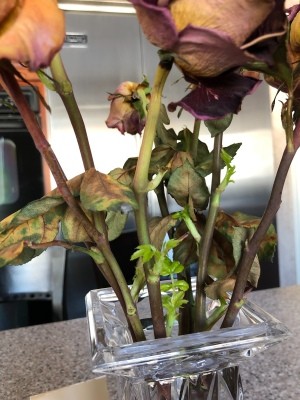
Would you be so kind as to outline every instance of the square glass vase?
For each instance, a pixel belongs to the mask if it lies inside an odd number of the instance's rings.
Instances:
[[[240,311],[233,327],[221,329],[217,325],[210,331],[176,336],[160,339],[154,339],[153,335],[147,289],[142,292],[137,306],[145,331],[146,341],[133,343],[125,318],[115,294],[111,288],[90,291],[86,297],[86,305],[92,357],[92,369],[94,373],[117,376],[119,380],[113,384],[114,388],[112,398],[119,400],[148,400],[152,399],[181,400],[203,399],[208,400],[243,400],[243,391],[238,366],[240,361],[248,358],[287,338],[290,334],[289,330],[279,321],[253,303],[247,300]],[[214,300],[207,304],[208,313],[212,311],[214,307],[218,305]]]

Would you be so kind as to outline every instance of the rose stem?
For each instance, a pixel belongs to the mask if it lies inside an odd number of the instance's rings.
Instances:
[[[6,91],[10,94],[20,113],[28,130],[31,135],[36,147],[45,159],[54,177],[60,192],[67,204],[73,211],[75,215],[86,231],[102,252],[110,267],[106,269],[106,265],[102,265],[102,272],[104,276],[116,291],[119,292],[119,286],[126,306],[126,315],[135,334],[137,340],[144,340],[144,335],[141,323],[137,315],[136,308],[132,300],[126,281],[112,252],[109,246],[101,233],[99,233],[82,211],[77,202],[70,191],[60,165],[50,145],[46,139],[36,119],[35,115],[29,106],[21,90],[17,81],[10,68],[10,63],[5,62],[1,62],[1,82]],[[118,285],[114,288],[113,286],[117,279]]]
[[[156,128],[160,112],[162,92],[167,78],[172,66],[172,60],[168,59],[167,61],[161,60],[157,68],[154,79],[148,111],[147,118],[135,173],[133,183],[133,187],[138,203],[138,209],[135,213],[136,219],[138,237],[141,244],[150,244],[150,237],[147,222],[147,190],[149,182],[148,178],[152,149],[156,134]],[[148,290],[153,323],[154,333],[156,338],[165,337],[165,330],[160,288],[160,277],[151,275],[151,266],[147,264],[144,268]]]
[[[212,242],[215,223],[220,203],[221,195],[224,189],[220,183],[221,159],[220,155],[222,144],[223,134],[221,133],[214,138],[213,165],[211,192],[211,200],[209,205],[208,214],[204,229],[199,246],[199,248],[197,282],[195,305],[194,330],[196,331],[202,331],[206,329],[206,303],[205,284],[207,277],[208,260]]]
[[[288,144],[283,153],[283,155],[277,171],[268,203],[263,216],[259,225],[249,242],[246,246],[238,266],[238,270],[236,282],[228,309],[226,313],[221,327],[224,328],[232,326],[240,309],[248,277],[251,267],[260,245],[269,227],[273,221],[280,207],[282,191],[291,163],[300,145],[300,122],[298,119],[294,132],[294,144],[293,148],[290,152],[289,150],[291,146]]]

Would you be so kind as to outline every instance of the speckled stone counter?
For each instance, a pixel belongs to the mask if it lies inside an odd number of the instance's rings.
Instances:
[[[69,321],[4,331],[0,332],[0,400],[28,400],[30,396],[86,380],[95,377],[91,372],[90,353],[86,321],[85,319],[78,319]],[[245,400],[300,400],[300,394],[300,286],[292,286],[287,288],[271,289],[252,293],[250,297],[255,302],[287,325],[293,334],[289,339],[242,363],[241,367],[243,383],[245,391]]]

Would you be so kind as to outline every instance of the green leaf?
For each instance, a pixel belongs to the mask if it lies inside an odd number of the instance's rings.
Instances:
[[[203,210],[207,207],[209,196],[209,192],[204,179],[201,175],[197,173],[193,166],[187,161],[180,167],[176,168],[174,172],[171,175],[167,186],[168,192],[176,201],[180,206],[185,207],[192,200],[193,207],[199,210]]]
[[[165,256],[165,258],[160,252],[160,263],[159,268],[160,268],[158,272],[159,272],[159,275],[164,276],[169,276],[172,272],[171,273],[172,268],[171,266],[172,262],[169,258]],[[157,265],[156,268],[158,267]]]
[[[168,145],[172,147],[176,146],[177,140],[177,136],[174,130],[172,129],[168,129],[164,126],[170,124],[170,121],[165,107],[162,103],[160,110],[160,113],[158,121],[156,131],[157,129],[157,137],[159,141],[159,144],[163,144]]]
[[[167,168],[175,153],[175,150],[169,146],[165,145],[162,145],[155,147],[152,152],[150,165],[149,170],[150,174],[154,174],[158,171],[163,168]]]
[[[233,114],[227,114],[226,116],[220,119],[210,120],[203,121],[211,134],[211,137],[214,137],[221,133],[223,133],[231,124],[233,118]]]
[[[196,166],[208,157],[210,153],[208,147],[206,143],[199,140],[198,139],[197,148],[197,153],[195,163]]]
[[[173,249],[179,245],[179,243],[183,240],[179,239],[170,239],[165,242],[163,248],[164,246],[164,252],[167,253],[172,249]]]
[[[181,307],[186,301],[184,299],[185,293],[182,291],[175,291],[177,292],[173,292],[171,299],[174,309]]]
[[[151,260],[154,256],[157,251],[155,247],[151,245],[147,244],[143,244],[145,245],[141,245],[137,246],[137,249],[139,249],[135,251],[131,257],[130,260],[134,260],[139,258],[141,257],[142,258],[144,263],[145,263]]]
[[[172,283],[162,283],[160,286],[161,293],[162,292],[167,292],[171,290],[173,286]]]
[[[174,283],[175,287],[184,292],[185,292],[189,289],[189,285],[186,281],[182,280],[176,280]]]
[[[203,157],[197,165],[195,169],[200,175],[204,177],[212,173],[213,161],[213,152],[210,152],[207,156]],[[235,143],[225,147],[224,148],[225,152],[233,158],[234,158],[238,150],[242,144],[243,143]],[[224,161],[221,161],[221,168],[225,168],[225,164]]]
[[[162,268],[160,274],[161,276],[165,276],[172,275],[180,273],[184,270],[184,267],[180,262],[176,261],[172,261],[167,257],[165,257]]]
[[[121,184],[110,176],[101,173],[92,168],[85,173],[81,186],[80,199],[85,208],[92,211],[103,211],[112,210],[116,211],[124,204],[128,204],[137,209],[137,204],[132,190],[128,187]]]
[[[139,296],[140,291],[142,290],[145,284],[146,280],[143,263],[141,258],[139,258],[135,269],[135,274],[131,288],[131,294],[134,301],[137,301]]]
[[[166,295],[164,296],[162,296],[162,303],[163,307],[167,310],[168,313],[173,313],[174,309],[174,305],[173,304],[170,296]]]
[[[105,221],[107,226],[108,232],[108,240],[111,241],[119,237],[123,231],[125,227],[128,216],[129,215],[120,211],[108,211]]]

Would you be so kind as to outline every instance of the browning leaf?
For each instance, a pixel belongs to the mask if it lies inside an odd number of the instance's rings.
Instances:
[[[131,205],[133,208],[137,208],[137,204],[133,193],[131,189],[109,176],[99,172],[94,169],[90,169],[85,174],[81,185],[80,198],[83,205],[86,209],[93,211],[97,211],[118,210],[123,203]]]
[[[194,239],[190,234],[173,250],[173,255],[174,259],[178,261],[183,265],[187,266],[191,265],[197,261],[198,257],[197,252],[197,248],[196,243]],[[178,238],[188,232],[188,230],[184,222],[181,222],[177,228],[176,227],[175,238]]]
[[[227,299],[228,297],[227,292],[231,292],[233,290],[235,283],[235,279],[233,278],[226,278],[228,279],[220,280],[216,281],[207,286],[206,285],[205,291],[208,297],[214,300],[223,299]]]
[[[273,223],[269,228],[265,236],[260,245],[258,255],[259,259],[263,259],[272,260],[276,246],[277,242],[277,237],[275,228]],[[252,233],[256,230],[261,220],[261,218],[254,216],[248,215],[240,212],[236,212],[232,214],[232,215],[236,221],[238,221],[239,225],[247,229]]]
[[[169,230],[177,224],[176,220],[170,215],[168,216],[163,218],[159,217],[155,217],[150,220],[149,225],[150,236],[151,242],[156,248],[160,250],[162,246],[164,240]]]

